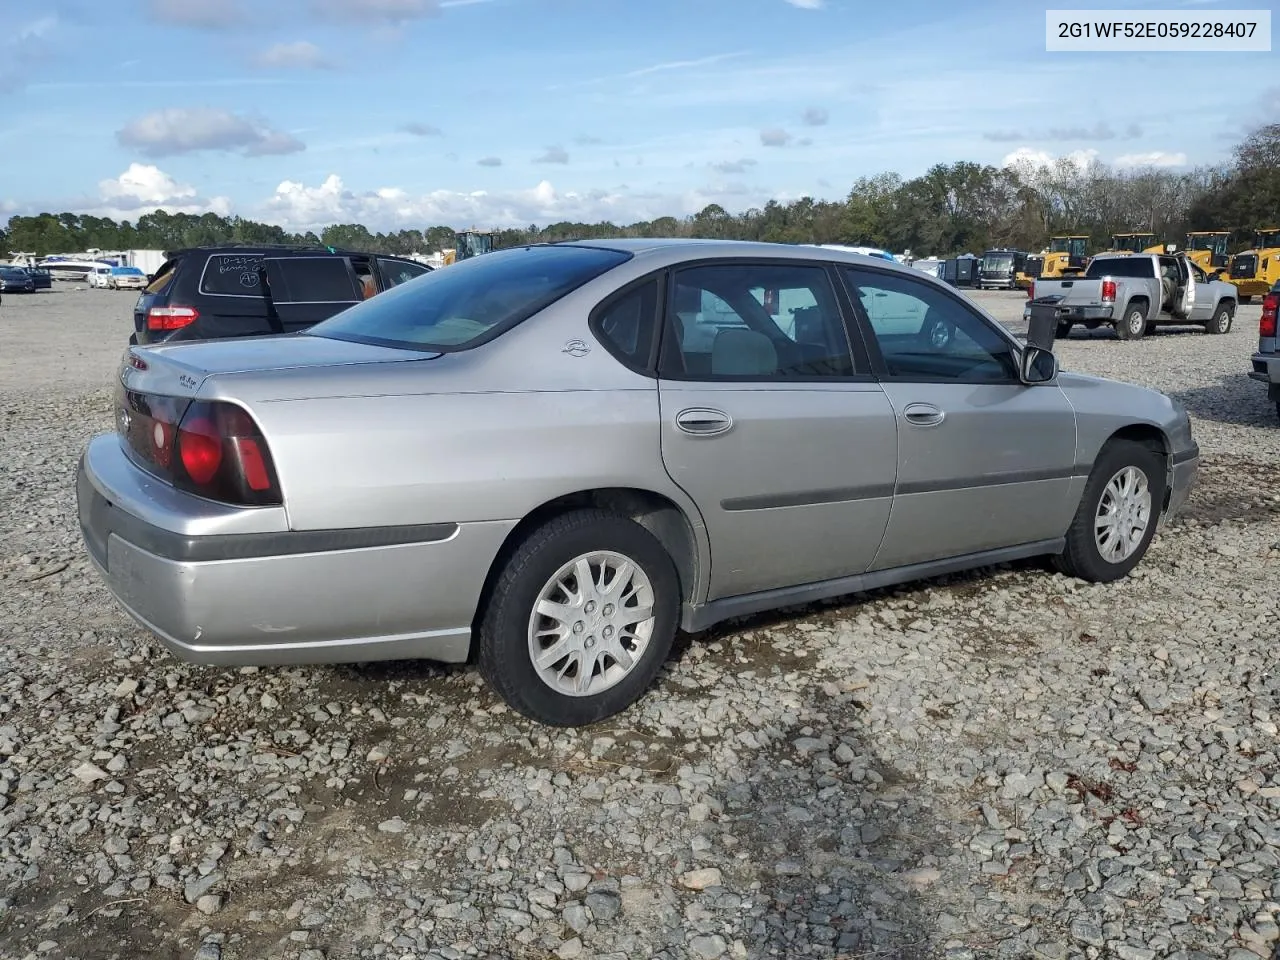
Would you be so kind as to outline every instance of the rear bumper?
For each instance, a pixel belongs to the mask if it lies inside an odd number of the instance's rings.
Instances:
[[[183,661],[221,665],[277,665],[419,658],[450,662],[466,661],[470,648],[471,626],[482,586],[494,557],[516,521],[363,529],[196,534],[174,508],[189,500],[192,514],[205,529],[215,526],[208,502],[181,494],[151,478],[128,461],[114,434],[96,438],[81,457],[77,478],[77,498],[82,536],[93,564],[122,608]],[[148,488],[165,500],[157,517],[140,517]]]
[[[1174,454],[1172,458],[1172,476],[1167,506],[1161,516],[1158,527],[1162,527],[1177,515],[1184,505],[1195,483],[1198,473],[1200,458],[1198,445],[1193,445],[1189,450]]]
[[[1082,322],[1114,322],[1114,306],[1082,306],[1060,305],[1057,310],[1056,318],[1059,323],[1069,322],[1073,323]],[[1023,320],[1029,322],[1031,315],[1031,308],[1029,303],[1024,307]]]

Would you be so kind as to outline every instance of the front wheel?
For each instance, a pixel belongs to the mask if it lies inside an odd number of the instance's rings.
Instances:
[[[1233,318],[1230,308],[1226,305],[1218,305],[1212,317],[1206,324],[1206,333],[1218,335],[1229,333]]]
[[[1079,506],[1067,535],[1064,552],[1053,559],[1056,567],[1063,573],[1091,582],[1110,582],[1126,576],[1143,558],[1156,531],[1165,496],[1166,474],[1163,458],[1149,447],[1133,441],[1117,440],[1108,443],[1096,459]]]
[[[647,690],[670,652],[680,609],[680,588],[674,564],[659,540],[634,521],[603,510],[580,510],[557,517],[529,534],[505,563],[484,614],[479,634],[478,667],[490,684],[514,710],[534,720],[553,726],[590,725],[625,710]]]
[[[1135,340],[1143,337],[1147,329],[1147,323],[1144,311],[1137,307],[1131,307],[1126,312],[1124,316],[1116,325],[1116,331],[1119,338],[1125,340]]]

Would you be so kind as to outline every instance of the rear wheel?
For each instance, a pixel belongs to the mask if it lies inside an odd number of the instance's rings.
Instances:
[[[1216,308],[1212,318],[1205,324],[1206,333],[1219,335],[1228,333],[1232,324],[1233,316],[1229,305],[1221,304]]]
[[[479,668],[486,679],[511,707],[528,718],[554,726],[580,726],[594,723],[625,710],[646,691],[669,654],[676,630],[680,603],[679,584],[674,564],[658,540],[633,520],[594,508],[565,514],[532,531],[516,549],[500,574],[483,617],[479,639]]]
[[[1141,307],[1129,307],[1120,321],[1116,323],[1116,332],[1120,339],[1129,340],[1141,339],[1147,331],[1147,323],[1144,311]]]
[[[1143,444],[1126,440],[1114,440],[1105,446],[1096,460],[1068,534],[1064,552],[1053,559],[1055,565],[1062,573],[1092,582],[1110,582],[1126,576],[1143,558],[1155,533],[1164,501],[1166,482],[1165,465],[1161,456]]]

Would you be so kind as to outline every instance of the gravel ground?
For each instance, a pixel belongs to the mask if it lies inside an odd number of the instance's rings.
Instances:
[[[407,663],[301,669],[216,669],[180,665],[119,612],[82,557],[71,478],[81,445],[110,425],[107,384],[125,343],[134,294],[59,288],[0,305],[0,949],[9,958],[518,958],[761,957],[1272,958],[1280,935],[1280,677],[1275,649],[1280,565],[1280,427],[1261,387],[1245,378],[1259,307],[1244,307],[1228,336],[1174,330],[1131,344],[1099,331],[1059,344],[1063,366],[1158,386],[1189,406],[1205,459],[1197,491],[1131,579],[1099,588],[1021,565],[752,619],[681,641],[656,690],[629,713],[586,731],[548,731],[510,714],[468,669]],[[995,293],[974,295],[1016,329],[1023,298]]]

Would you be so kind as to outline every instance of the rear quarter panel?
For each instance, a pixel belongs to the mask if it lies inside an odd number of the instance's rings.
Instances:
[[[660,493],[679,505],[702,541],[700,515],[662,468],[657,382],[625,368],[594,340],[586,319],[591,307],[617,283],[593,283],[486,345],[433,358],[390,363],[211,376],[200,390],[203,396],[233,398],[246,405],[260,422],[276,464],[292,529],[304,529],[521,519],[538,506],[569,493],[608,487],[627,487]],[[583,340],[591,348],[584,357],[565,352],[570,340]]]

